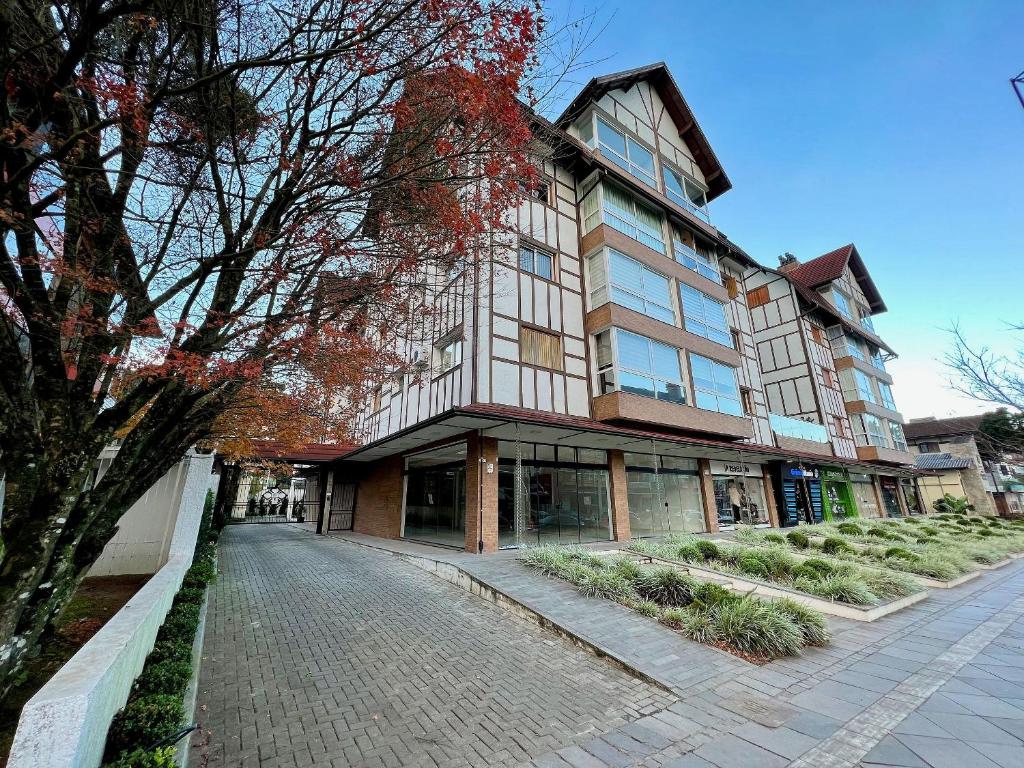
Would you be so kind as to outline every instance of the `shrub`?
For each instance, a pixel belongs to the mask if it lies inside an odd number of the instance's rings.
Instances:
[[[801,578],[812,580],[816,580],[821,577],[820,573],[805,564],[800,564],[793,569],[791,576],[794,581]]]
[[[723,554],[716,544],[710,541],[702,539],[699,539],[694,542],[694,546],[705,561],[710,560],[720,559]]]
[[[643,568],[633,559],[625,557],[614,560],[611,571],[621,576],[630,582],[635,581],[643,572]]]
[[[780,545],[784,545],[787,543],[786,538],[779,534],[772,533],[763,535],[763,541],[768,543]]]
[[[842,574],[834,574],[823,577],[816,581],[809,581],[799,580],[795,586],[801,591],[835,601],[855,605],[873,605],[879,602],[878,598],[867,586],[864,581],[854,576]]]
[[[910,595],[920,591],[920,587],[916,581],[906,575],[886,570],[865,570],[863,577],[865,584],[870,591],[885,598],[898,598]]]
[[[783,598],[774,601],[775,606],[789,617],[800,630],[806,644],[814,646],[825,646],[831,638],[830,631],[825,617],[820,613],[790,598]]]
[[[882,527],[876,527],[868,530],[866,535],[891,541],[905,541],[904,537],[894,532],[887,530]]]
[[[564,547],[564,551],[567,558],[572,561],[594,570],[600,570],[606,567],[606,560],[600,556],[596,555],[581,547]]]
[[[163,640],[157,642],[147,658],[146,663],[147,665],[159,663],[170,660],[190,662],[192,657],[193,647],[191,642],[187,642],[181,638],[176,640]]]
[[[836,528],[839,532],[845,535],[862,535],[863,531],[860,526],[850,522],[842,522],[837,525]]]
[[[836,570],[836,566],[829,562],[820,558],[809,558],[803,562],[803,566],[812,569],[821,576],[825,576],[833,574]]]
[[[682,562],[693,563],[701,562],[705,559],[700,549],[693,543],[687,543],[678,546],[672,553],[673,558]]]
[[[158,640],[193,639],[199,625],[200,613],[200,606],[190,605],[179,605],[173,607],[169,612],[158,634]]]
[[[796,654],[802,645],[803,635],[800,629],[783,610],[755,598],[746,597],[731,604],[721,607],[714,615],[717,634],[720,640],[741,651],[763,657],[774,658]]]
[[[142,749],[136,749],[130,752],[122,753],[115,761],[105,764],[104,768],[171,768],[177,765],[174,758],[175,752],[174,747],[164,747],[149,751]]]
[[[570,560],[565,563],[557,573],[558,577],[574,585],[578,586],[591,575],[594,571],[586,566]]]
[[[195,587],[183,587],[177,594],[174,601],[175,604],[184,604],[201,605],[205,595],[205,588]]]
[[[134,689],[139,695],[158,694],[165,694],[182,695],[191,677],[192,669],[191,662],[179,659],[169,659],[160,662],[151,664],[147,663],[143,671],[135,682]]]
[[[551,546],[545,546],[528,549],[520,556],[525,565],[536,569],[546,575],[558,575],[569,561],[565,551]]]
[[[898,547],[891,547],[885,550],[884,557],[887,558],[895,558],[907,560],[914,560],[918,559],[918,555],[904,548]]]
[[[153,694],[133,699],[121,710],[115,716],[108,732],[107,754],[111,756],[120,755],[123,751],[136,749],[140,744],[146,745],[155,744],[183,726],[184,714],[181,698],[173,695]]]
[[[688,616],[688,611],[682,608],[677,607],[673,607],[665,610],[660,616],[659,620],[664,624],[674,629],[680,629],[684,624]]]
[[[707,582],[698,582],[694,587],[692,591],[693,604],[695,609],[703,608],[713,608],[739,599],[740,598],[724,587],[718,584]]]
[[[855,551],[853,547],[848,544],[845,540],[837,537],[827,537],[822,545],[822,551],[827,554],[834,555],[841,553],[850,553]]]
[[[932,536],[920,536],[915,539],[916,543],[925,545],[939,543],[940,539],[936,537]]]
[[[184,578],[182,586],[186,588],[205,587],[208,583],[212,582],[216,575],[216,571],[213,563],[208,560],[204,560],[195,563],[190,567]]]
[[[707,611],[699,611],[691,610],[686,612],[679,628],[686,637],[699,643],[711,644],[719,641],[719,636],[716,615]]]
[[[791,531],[786,535],[786,539],[794,546],[801,549],[807,549],[810,545],[809,537],[804,533],[800,531]]]
[[[634,582],[633,586],[642,599],[649,600],[666,607],[681,607],[689,604],[692,600],[693,590],[696,583],[693,579],[670,567],[662,567],[649,570]]]
[[[738,564],[738,568],[745,574],[760,579],[769,579],[770,575],[767,567],[753,552],[747,553],[740,557]]]
[[[798,563],[796,559],[785,550],[777,549],[763,549],[756,552],[760,560],[766,567],[770,575],[775,578],[783,578],[787,577]]]
[[[933,526],[922,526],[920,529],[921,533],[925,534],[925,535],[934,537],[940,534],[939,530]]]
[[[594,570],[588,569],[586,575],[581,578],[577,585],[578,589],[583,596],[590,597],[617,600],[629,597],[633,594],[633,589],[629,581],[622,575],[609,570]]]
[[[656,618],[660,615],[661,610],[657,603],[647,600],[642,600],[633,604],[632,608],[642,615],[652,618]]]
[[[915,517],[908,517],[904,519],[903,518],[903,522],[908,524],[917,525],[921,524],[921,520]]]
[[[976,530],[977,535],[984,537],[994,537],[997,535],[993,531],[988,528],[983,528],[977,531]]]

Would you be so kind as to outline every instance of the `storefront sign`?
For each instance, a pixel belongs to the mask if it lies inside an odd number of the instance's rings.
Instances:
[[[709,462],[712,475],[729,475],[756,477],[761,477],[763,473],[762,466],[758,464],[738,462],[731,462],[715,461],[713,460]]]
[[[820,473],[816,467],[800,464],[787,464],[782,465],[782,477],[791,479],[802,478],[818,479]]]
[[[838,482],[847,482],[847,476],[844,470],[838,469],[820,469],[820,478],[825,481]]]

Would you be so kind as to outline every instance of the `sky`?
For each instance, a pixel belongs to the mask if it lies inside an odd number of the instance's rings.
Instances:
[[[889,310],[875,318],[876,330],[900,356],[889,364],[896,403],[906,418],[975,413],[990,407],[959,396],[948,387],[949,373],[941,361],[952,344],[946,329],[956,321],[970,340],[1009,355],[1024,339],[1006,330],[1006,323],[1024,321],[1024,247],[1024,111],[1008,80],[1024,69],[1024,2],[812,2],[664,1],[586,3],[579,0],[550,0],[545,4],[552,20],[594,17],[604,27],[584,56],[588,65],[570,77],[573,92],[594,76],[660,61],[666,61],[734,186],[710,205],[713,223],[761,263],[776,267],[779,254],[789,251],[803,262],[854,241]]]

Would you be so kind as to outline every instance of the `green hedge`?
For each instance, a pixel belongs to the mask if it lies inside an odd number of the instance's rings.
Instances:
[[[193,562],[158,633],[157,641],[134,685],[125,707],[116,714],[108,731],[104,765],[108,768],[155,768],[173,765],[174,748],[151,748],[184,726],[183,696],[192,674],[192,652],[206,586],[216,575],[215,560],[217,532],[212,528],[213,494],[208,493],[196,545]]]

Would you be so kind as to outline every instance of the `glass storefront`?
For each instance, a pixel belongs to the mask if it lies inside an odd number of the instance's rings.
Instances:
[[[899,487],[896,478],[888,476],[879,476],[879,483],[882,500],[885,507],[885,512],[888,517],[898,517],[903,516],[903,511],[899,501]]]
[[[880,513],[871,476],[864,474],[850,472],[850,485],[858,512],[861,516],[869,518],[880,518]]]
[[[835,468],[823,468],[820,472],[823,489],[823,499],[825,506],[826,519],[839,520],[857,515],[856,508],[850,483],[844,470]]]
[[[521,443],[522,486],[519,490],[524,502],[522,531],[516,532],[516,442],[499,441],[498,492],[499,547],[552,543],[567,544],[606,541],[611,539],[609,484],[606,451],[599,450]]]
[[[738,524],[765,525],[769,523],[767,506],[765,501],[762,466],[757,464],[710,461],[719,529],[729,529]]]
[[[808,465],[793,463],[783,463],[780,468],[779,518],[781,526],[793,526],[803,524],[814,524],[822,521],[824,516],[824,508],[823,489],[818,468]]]
[[[702,532],[706,530],[697,460],[641,454],[626,453],[625,460],[631,537],[639,538],[686,532]]]
[[[900,489],[909,514],[912,515],[918,515],[923,514],[919,501],[919,497],[915,485],[914,481],[908,478],[902,478],[900,481]]]
[[[457,465],[408,468],[406,479],[406,498],[403,537],[462,548],[465,542],[465,459]]]

